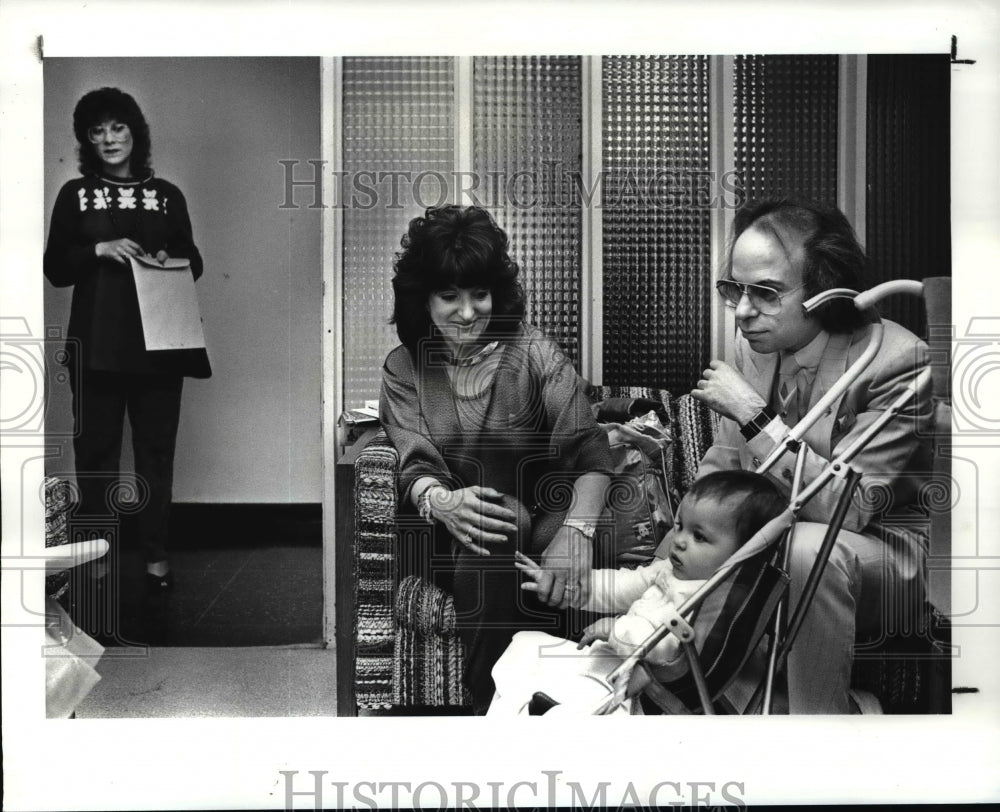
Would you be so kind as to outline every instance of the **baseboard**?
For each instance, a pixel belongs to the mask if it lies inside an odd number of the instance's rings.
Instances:
[[[276,538],[288,543],[322,545],[322,505],[317,503],[277,504],[234,504],[178,503],[173,505],[171,517],[171,542],[179,546],[187,544],[206,545],[229,545],[252,546],[258,543],[274,545]]]
[[[175,503],[171,508],[170,531],[171,547],[202,547],[274,545],[277,540],[290,544],[322,546],[322,505],[317,503],[276,504],[240,503]]]

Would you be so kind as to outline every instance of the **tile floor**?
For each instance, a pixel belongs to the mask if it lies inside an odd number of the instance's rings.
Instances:
[[[294,716],[337,715],[334,651],[322,648],[322,573],[321,526],[318,510],[282,511],[260,506],[227,509],[220,521],[219,512],[197,506],[176,508],[171,527],[171,563],[176,585],[165,597],[146,596],[142,555],[128,544],[128,526],[124,524],[118,557],[112,562],[119,593],[106,601],[116,607],[99,638],[107,648],[97,668],[103,679],[77,709],[78,718]],[[76,605],[70,612],[86,630],[90,610]]]
[[[294,543],[247,548],[229,547],[178,550],[171,555],[175,584],[167,596],[148,599],[142,577],[143,565],[137,555],[122,556],[120,643],[171,646],[240,646],[320,644],[322,636],[322,586],[321,547]]]
[[[107,648],[97,667],[102,679],[76,709],[76,718],[132,718],[277,717],[336,716],[336,687],[334,653],[332,649],[291,647],[154,647],[144,648]]]
[[[96,627],[90,617],[95,610],[84,601],[70,611],[80,626],[107,645],[209,646],[318,645],[322,640],[322,568],[321,527],[318,515],[294,516],[279,509],[262,506],[230,506],[215,510],[202,506],[176,507],[171,524],[171,567],[176,583],[171,591],[151,599],[146,593],[141,552],[129,540],[130,527],[123,525],[121,540],[111,540],[116,553],[107,559],[112,569],[104,589],[117,589],[118,595],[105,595],[102,602],[114,610],[102,612],[101,625]],[[74,578],[87,579],[87,572],[74,571]]]

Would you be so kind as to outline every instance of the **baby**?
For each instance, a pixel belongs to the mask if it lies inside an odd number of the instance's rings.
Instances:
[[[710,473],[695,482],[680,503],[674,525],[657,550],[667,555],[635,569],[591,570],[589,600],[580,608],[616,616],[599,619],[584,630],[578,650],[601,640],[608,645],[591,646],[590,655],[600,655],[606,664],[559,662],[558,668],[594,676],[612,670],[620,659],[629,655],[719,568],[728,559],[759,530],[787,508],[787,499],[767,477],[751,472],[736,470]],[[523,674],[525,655],[552,662],[566,659],[565,642],[537,632],[521,632],[516,637],[497,665],[501,675],[517,660]],[[674,679],[686,672],[686,662],[675,635],[667,634],[645,658],[659,679]],[[532,560],[518,552],[515,566],[528,577],[521,589],[537,591],[539,580],[547,576]],[[543,679],[544,684],[551,686],[553,679]],[[498,693],[502,695],[501,681],[497,681]]]

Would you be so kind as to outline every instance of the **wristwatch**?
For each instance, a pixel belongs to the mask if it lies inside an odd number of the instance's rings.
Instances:
[[[748,442],[759,434],[765,427],[769,423],[777,416],[773,409],[768,406],[764,406],[746,423],[741,426],[740,430],[742,435]]]
[[[430,492],[437,488],[443,487],[438,482],[429,486],[422,492],[418,498],[418,513],[420,517],[430,524],[436,523],[431,510],[431,499]]]
[[[589,540],[593,540],[596,533],[597,526],[595,522],[573,519],[566,519],[563,523],[563,527],[568,527],[577,530]]]

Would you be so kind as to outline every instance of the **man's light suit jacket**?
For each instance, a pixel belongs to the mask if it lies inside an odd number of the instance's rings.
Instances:
[[[851,465],[864,475],[844,523],[844,528],[885,539],[885,528],[895,528],[891,543],[919,566],[926,551],[926,521],[912,509],[919,503],[920,487],[930,481],[931,467],[929,433],[933,429],[930,381],[910,403],[853,459]],[[928,364],[928,346],[912,333],[894,322],[883,320],[884,334],[879,354],[844,393],[802,437],[808,448],[803,475],[803,487],[809,484],[837,454],[843,451],[892,403]],[[703,458],[697,476],[716,470],[737,469],[754,470],[767,458],[786,429],[780,417],[750,441],[745,440],[735,422],[723,417],[716,441]],[[831,333],[814,380],[809,404],[810,409],[865,350],[872,328],[868,324],[854,333]],[[734,365],[769,404],[779,362],[779,353],[760,354],[752,350],[741,334],[737,333]],[[844,481],[835,478],[804,507],[798,518],[828,524]],[[767,473],[787,491],[790,485],[796,459],[789,451]]]

